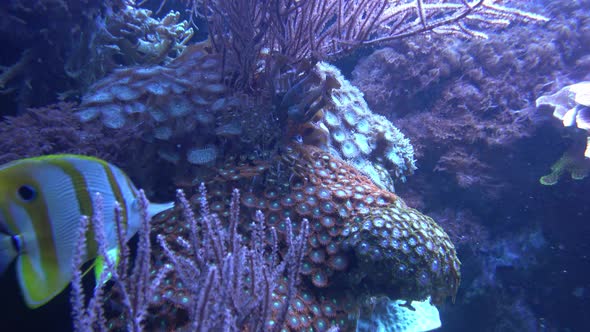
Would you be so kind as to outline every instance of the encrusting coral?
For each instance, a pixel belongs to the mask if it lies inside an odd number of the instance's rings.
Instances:
[[[362,93],[345,79],[336,67],[320,62],[308,73],[308,77],[287,91],[278,109],[287,117],[287,123],[275,120],[269,115],[267,126],[284,126],[287,134],[274,130],[260,130],[260,118],[244,113],[249,101],[239,94],[232,94],[226,84],[226,77],[220,73],[221,60],[219,56],[209,53],[207,42],[189,47],[182,56],[166,66],[138,67],[118,70],[93,85],[90,92],[84,96],[77,114],[82,122],[100,121],[107,128],[118,130],[141,130],[146,141],[153,143],[158,152],[159,157],[176,165],[180,168],[192,165],[214,165],[217,158],[231,149],[236,152],[252,146],[252,141],[280,142],[300,135],[305,143],[318,146],[346,160],[363,172],[383,188],[393,191],[393,179],[404,179],[416,169],[411,143],[400,131],[383,116],[373,114],[364,100]],[[255,114],[272,114],[275,107],[269,103],[260,103]],[[250,139],[243,131],[256,135],[266,135],[271,137]]]
[[[370,298],[385,296],[406,301],[431,299],[435,304],[456,293],[460,278],[459,264],[454,247],[445,233],[432,219],[409,207],[395,194],[379,188],[367,177],[340,159],[312,146],[294,144],[287,147],[281,159],[272,164],[234,160],[229,160],[208,183],[208,209],[225,220],[232,212],[229,199],[232,188],[243,188],[241,193],[238,228],[244,233],[252,233],[258,211],[264,212],[266,228],[276,228],[279,253],[284,256],[290,225],[296,234],[300,233],[303,218],[309,220],[309,230],[300,270],[302,277],[290,304],[284,329],[295,331],[312,328],[316,331],[324,331],[335,324],[345,330],[354,328],[358,311]],[[148,324],[170,325],[178,329],[191,309],[182,298],[189,290],[176,271],[171,271],[163,280],[147,317]],[[152,234],[159,234],[160,241],[179,249],[178,238],[190,239],[192,235],[186,216],[178,209],[158,215],[152,222]],[[289,283],[288,278],[279,282],[277,290],[273,292],[271,317],[275,317],[283,307],[282,299]],[[171,258],[159,244],[152,244],[153,266],[164,266]],[[185,260],[195,259],[190,251],[181,250],[176,252]],[[203,201],[198,194],[190,200],[193,206]],[[272,247],[273,237],[267,237],[267,245]]]

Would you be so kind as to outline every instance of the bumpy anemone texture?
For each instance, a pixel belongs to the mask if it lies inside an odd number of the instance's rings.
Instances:
[[[383,188],[393,191],[393,179],[405,180],[405,176],[412,174],[416,168],[415,164],[413,147],[401,131],[382,115],[374,114],[366,103],[362,92],[348,81],[337,68],[321,61],[314,67],[312,75],[316,76],[317,82],[311,83],[309,88],[315,87],[323,90],[318,99],[311,103],[312,107],[319,104],[310,120],[292,130],[301,134],[305,143],[321,147],[326,151],[340,157],[355,166]]]
[[[141,127],[144,134],[144,139],[150,142],[155,142],[159,148],[158,153],[161,158],[175,164],[184,161],[200,165],[214,161],[217,155],[217,148],[210,144],[218,136],[228,135],[229,130],[215,129],[215,120],[220,112],[236,106],[236,102],[223,97],[226,90],[219,72],[220,60],[215,56],[209,54],[197,46],[193,46],[174,62],[166,66],[138,67],[118,70],[104,79],[91,86],[91,92],[84,96],[80,108],[77,114],[82,122],[99,121],[107,128],[116,129]],[[201,135],[194,135],[195,131]]]
[[[289,310],[285,330],[295,331],[310,327],[317,331],[324,331],[334,324],[345,329],[355,327],[355,314],[368,298],[383,296],[405,300],[425,300],[430,296],[434,304],[455,295],[460,279],[460,263],[448,236],[432,219],[409,207],[397,196],[376,186],[371,180],[341,159],[313,146],[295,144],[287,147],[281,159],[271,163],[236,160],[229,160],[218,168],[218,174],[207,182],[211,212],[227,217],[229,210],[229,196],[232,188],[241,188],[240,227],[249,227],[257,210],[264,212],[268,227],[274,227],[277,231],[281,248],[285,248],[286,218],[293,220],[294,233],[299,233],[300,222],[304,217],[310,221],[307,245],[300,271],[303,276]],[[186,290],[173,272],[161,283],[165,285],[153,306],[149,319],[150,324],[157,324],[163,321],[181,322],[187,310],[178,294],[185,294]],[[155,218],[152,222],[154,234],[162,234],[168,243],[174,243],[179,236],[188,238],[190,234],[179,211],[170,211]],[[158,245],[152,245],[156,267],[166,263],[168,258]],[[278,312],[283,305],[285,283],[272,296]],[[195,196],[190,201],[197,206],[199,198]]]

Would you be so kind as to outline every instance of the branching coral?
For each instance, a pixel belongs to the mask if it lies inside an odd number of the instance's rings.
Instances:
[[[139,192],[138,207],[142,215],[137,254],[132,268],[130,250],[124,242],[124,221],[120,206],[115,207],[116,229],[120,252],[117,265],[108,252],[102,197],[98,192],[95,197],[96,211],[91,224],[86,216],[80,222],[79,238],[72,265],[74,272],[71,300],[75,331],[102,330],[122,330],[138,332],[148,329],[163,328],[172,329],[187,324],[186,320],[166,320],[154,321],[152,311],[162,312],[175,309],[161,306],[161,302],[172,301],[181,310],[187,310],[189,330],[205,331],[222,329],[228,331],[277,331],[286,323],[288,306],[273,305],[278,301],[291,302],[295,294],[302,254],[305,250],[308,231],[308,220],[303,220],[299,234],[294,236],[288,219],[287,249],[283,258],[279,258],[276,232],[273,228],[268,233],[262,213],[258,211],[248,242],[238,230],[239,216],[239,192],[235,189],[232,195],[229,225],[226,229],[217,215],[210,212],[203,183],[200,188],[201,202],[201,217],[197,220],[183,192],[178,190],[177,195],[179,206],[190,233],[188,238],[176,237],[169,243],[162,234],[157,235],[157,242],[169,263],[164,263],[161,256],[154,262],[151,258],[152,252],[150,222],[148,218],[148,202],[143,192]],[[98,247],[99,254],[105,258],[105,270],[100,274],[92,297],[86,304],[82,279],[81,265],[87,248],[94,245]],[[106,306],[105,291],[109,294],[111,302],[119,302],[118,306]],[[94,230],[95,237],[87,241],[85,235],[88,229]],[[263,244],[266,237],[272,237],[270,248]],[[168,290],[174,278],[178,278],[172,285],[177,288],[173,293]],[[107,278],[113,281],[113,288],[107,289]],[[285,285],[280,282],[286,277],[292,281]],[[275,292],[284,293],[280,298]],[[174,269],[174,277],[169,276]],[[160,217],[166,218],[166,212]]]
[[[482,29],[491,26],[507,26],[511,20],[546,21],[542,16],[498,5],[488,0],[466,1],[410,1],[364,0],[345,1],[339,0],[277,0],[262,2],[251,0],[217,0],[204,2],[208,5],[203,12],[209,22],[212,43],[215,51],[226,56],[228,64],[239,68],[236,84],[249,89],[267,85],[280,74],[301,65],[301,62],[320,60],[350,52],[360,46],[383,43],[430,31],[440,33],[482,37],[486,36]]]
[[[151,11],[136,6],[134,1],[126,1],[124,6],[118,11],[109,11],[103,16],[99,16],[92,22],[94,26],[89,28],[87,35],[81,34],[77,46],[67,60],[64,68],[68,76],[88,84],[92,83],[103,76],[114,68],[123,65],[150,65],[167,64],[182,53],[187,43],[193,35],[193,30],[187,21],[180,21],[180,14],[176,12],[171,12],[159,19],[153,18]]]

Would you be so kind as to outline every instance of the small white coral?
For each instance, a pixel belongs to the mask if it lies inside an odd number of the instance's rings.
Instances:
[[[217,157],[217,149],[213,146],[208,146],[203,148],[193,148],[188,151],[187,155],[187,159],[190,163],[198,165],[203,165],[208,164],[214,161]]]
[[[553,94],[539,97],[536,101],[536,106],[546,105],[554,107],[553,116],[562,121],[563,125],[567,127],[575,125],[581,129],[590,132],[590,81],[586,81],[567,86]],[[585,152],[585,157],[590,159],[590,135],[587,139],[587,146]]]

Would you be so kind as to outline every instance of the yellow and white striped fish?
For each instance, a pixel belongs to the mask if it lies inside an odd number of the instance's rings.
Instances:
[[[101,193],[103,200],[103,210],[106,238],[110,249],[116,248],[116,234],[114,210],[116,202],[120,203],[122,210],[121,219],[127,228],[127,240],[133,236],[139,228],[141,220],[138,191],[126,174],[118,168],[100,159],[76,155],[51,155],[19,160],[0,166],[0,274],[4,271],[15,258],[18,281],[26,304],[31,308],[36,308],[48,302],[62,291],[72,279],[72,259],[78,239],[80,218],[84,215],[91,216],[95,213],[93,201],[95,193]],[[173,203],[159,204],[150,203],[148,210],[149,217],[173,207]],[[85,261],[95,258],[97,249],[93,234],[88,234],[88,250]]]

